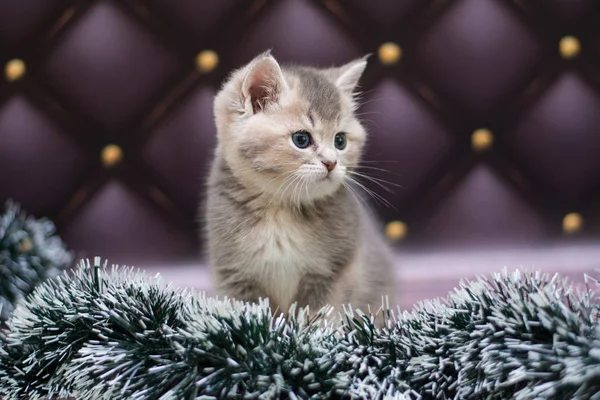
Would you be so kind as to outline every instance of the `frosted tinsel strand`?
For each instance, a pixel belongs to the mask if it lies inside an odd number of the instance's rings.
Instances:
[[[36,219],[25,214],[15,202],[7,201],[3,212],[0,216],[0,303],[2,310],[0,317],[2,321],[7,319],[17,303],[33,291],[36,286],[45,280],[53,277],[72,264],[72,256],[65,248],[60,238],[55,235],[55,225],[47,219]]]
[[[599,304],[593,290],[576,292],[567,281],[556,276],[522,271],[506,272],[464,283],[445,298],[421,302],[412,312],[390,312],[387,328],[376,330],[370,314],[347,310],[340,330],[325,323],[323,316],[309,321],[305,310],[291,308],[288,319],[272,313],[267,302],[249,304],[217,299],[172,287],[131,268],[107,268],[98,258],[93,265],[83,261],[75,272],[43,284],[16,309],[0,353],[0,395],[7,400],[26,398],[39,399],[52,395],[82,399],[158,399],[279,398],[302,399],[354,398],[383,399],[600,399],[600,349]]]
[[[591,291],[574,294],[566,281],[535,273],[527,274],[517,271],[495,275],[492,280],[480,278],[475,282],[465,283],[447,298],[444,305],[431,313],[431,302],[425,302],[415,312],[431,319],[428,327],[437,327],[433,332],[424,331],[428,341],[434,338],[434,346],[424,346],[416,351],[422,354],[413,359],[409,370],[413,376],[411,387],[421,393],[435,398],[444,397],[477,399],[504,398],[589,398],[600,390],[600,381],[595,379],[600,368],[600,361],[586,355],[597,346],[597,339],[590,334],[598,330],[597,311],[590,315],[590,303],[599,304]],[[580,368],[571,376],[565,375],[568,360],[575,354],[574,358],[591,369],[587,372]]]

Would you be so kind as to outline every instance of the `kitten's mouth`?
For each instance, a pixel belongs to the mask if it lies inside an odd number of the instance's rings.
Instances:
[[[319,182],[322,182],[328,184],[333,183],[337,183],[341,178],[341,176],[340,175],[335,173],[329,172],[320,179],[319,178]]]
[[[328,186],[337,182],[341,177],[340,172],[335,170],[328,171],[324,169],[311,167],[311,169],[307,171],[306,176],[307,179],[317,185],[323,185]]]
[[[333,181],[334,179],[334,174],[332,172],[328,172],[320,178],[319,181]]]

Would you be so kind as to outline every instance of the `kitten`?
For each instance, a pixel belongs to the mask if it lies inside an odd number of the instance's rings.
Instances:
[[[281,67],[269,51],[258,56],[246,66],[232,73],[215,98],[214,108],[218,142],[208,185],[206,214],[209,260],[218,293],[237,300],[252,301],[268,297],[271,307],[285,313],[295,301],[300,306],[310,306],[311,314],[327,304],[339,307],[349,304],[367,313],[369,304],[374,313],[382,306],[382,297],[386,295],[393,304],[394,278],[391,254],[373,216],[363,207],[350,185],[351,172],[357,168],[366,140],[366,132],[357,118],[354,92],[367,64],[367,56],[337,68]]]

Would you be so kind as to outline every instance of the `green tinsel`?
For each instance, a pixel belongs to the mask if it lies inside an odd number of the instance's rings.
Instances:
[[[308,320],[305,311],[292,309],[288,318],[272,315],[267,303],[247,304],[212,298],[164,285],[158,278],[151,278],[130,268],[106,270],[97,258],[94,267],[84,261],[75,272],[44,283],[14,311],[0,357],[0,392],[5,400],[54,396],[82,399],[151,399],[272,398],[465,399],[600,399],[600,350],[599,301],[591,289],[576,291],[566,279],[533,272],[509,271],[463,283],[445,298],[422,302],[411,312],[388,312],[387,327],[378,330],[367,315],[349,311],[343,315],[341,329],[327,320],[336,316],[325,309],[316,319]]]
[[[0,317],[2,321],[7,319],[17,303],[33,291],[35,287],[45,280],[57,275],[72,263],[72,256],[65,248],[61,240],[55,233],[55,226],[49,219],[35,219],[21,211],[19,205],[11,201],[6,201],[4,213],[0,214],[0,303],[2,310]]]

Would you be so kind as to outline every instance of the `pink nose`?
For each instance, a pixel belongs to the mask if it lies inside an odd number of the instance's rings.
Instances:
[[[325,166],[329,172],[333,170],[335,167],[337,163],[338,162],[330,162],[322,161],[322,162]]]

